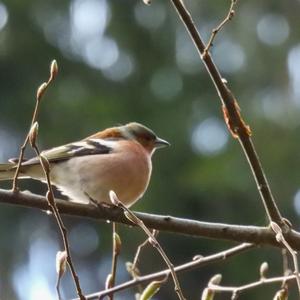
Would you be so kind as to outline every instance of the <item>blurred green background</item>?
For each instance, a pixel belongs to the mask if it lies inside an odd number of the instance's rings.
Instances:
[[[133,121],[142,122],[171,143],[172,147],[157,152],[153,159],[154,167],[152,179],[147,193],[133,208],[139,211],[166,214],[206,221],[258,225],[266,225],[265,213],[245,158],[238,143],[229,135],[223,122],[219,100],[212,83],[175,11],[168,1],[155,0],[149,8],[142,1],[92,0],[53,1],[33,0],[22,1],[8,0],[0,3],[0,162],[16,156],[29,126],[37,87],[48,78],[48,65],[55,57],[59,66],[59,76],[44,96],[39,117],[39,142],[42,149],[77,140],[106,127]],[[255,1],[238,2],[235,17],[216,38],[212,52],[214,59],[239,101],[245,120],[252,127],[254,141],[281,211],[299,229],[300,199],[299,157],[300,97],[300,1]],[[21,300],[55,299],[55,254],[63,248],[54,219],[40,211],[1,204],[0,215],[0,299]],[[64,217],[69,230],[72,253],[84,292],[91,293],[103,288],[106,276],[110,270],[111,250],[111,225],[84,219]],[[179,276],[184,293],[188,299],[198,299],[209,278],[216,273],[223,273],[223,284],[238,285],[257,279],[260,263],[266,260],[270,262],[270,275],[282,274],[281,253],[271,248],[261,248],[229,260],[222,264],[211,265]],[[161,233],[159,239],[174,265],[185,262],[197,254],[204,255],[230,247],[233,243],[207,240]],[[231,1],[190,1],[187,4],[203,37],[207,41],[211,31],[227,13]],[[123,243],[117,283],[129,278],[124,267],[124,262],[132,260],[137,246],[145,237],[140,230],[121,226],[120,233]],[[140,268],[143,273],[159,270],[166,267],[156,251],[150,248],[142,254]],[[271,299],[279,286],[269,286],[242,294],[241,299]],[[69,273],[62,281],[63,299],[70,299],[76,295]],[[171,280],[154,299],[176,299]],[[44,194],[46,189],[42,184],[28,181],[21,184],[22,188]],[[135,289],[116,294],[116,299],[133,299]],[[221,294],[216,299],[230,299],[229,295]],[[2,188],[9,188],[11,184],[0,182]]]

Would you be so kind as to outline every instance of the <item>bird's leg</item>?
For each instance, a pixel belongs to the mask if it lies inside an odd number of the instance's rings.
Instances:
[[[97,207],[98,209],[99,207],[102,208],[100,207],[111,208],[115,206],[113,205],[103,201],[101,202],[99,202],[92,198],[88,193],[84,191],[84,193],[88,198],[91,204]]]
[[[90,202],[90,204],[91,204],[97,207],[99,206],[99,203],[95,200],[85,191],[84,192],[84,193],[88,198]]]

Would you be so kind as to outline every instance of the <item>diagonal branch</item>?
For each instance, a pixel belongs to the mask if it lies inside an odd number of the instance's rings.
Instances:
[[[233,94],[226,84],[226,80],[223,79],[218,69],[214,63],[209,52],[205,54],[205,45],[200,35],[195,26],[191,16],[181,0],[170,0],[174,6],[192,39],[207,70],[217,91],[222,104],[223,109],[226,122],[230,130],[234,137],[238,138],[252,171],[254,177],[269,220],[275,222],[281,226],[286,225],[276,204],[272,194],[267,180],[254,146],[252,141],[250,128],[246,125],[241,116],[237,102]]]

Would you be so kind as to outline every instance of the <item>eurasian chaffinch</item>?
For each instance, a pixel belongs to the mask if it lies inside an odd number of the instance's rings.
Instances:
[[[169,145],[168,141],[158,138],[154,132],[145,126],[134,122],[122,126],[109,128],[88,137],[80,141],[53,148],[42,152],[43,156],[47,158],[50,164],[50,171],[51,183],[56,186],[59,190],[73,201],[87,203],[91,202],[98,203],[105,202],[110,204],[109,191],[111,190],[115,191],[119,199],[128,207],[142,197],[149,183],[152,167],[151,157],[156,149]],[[41,181],[45,181],[44,174],[37,156],[21,163],[20,178],[33,178]],[[0,164],[0,180],[13,179],[17,165],[16,162],[11,162],[7,164]]]

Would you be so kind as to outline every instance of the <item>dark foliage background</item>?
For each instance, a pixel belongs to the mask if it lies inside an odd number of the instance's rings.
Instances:
[[[188,36],[169,2],[156,0],[149,8],[140,1],[92,0],[54,1],[30,0],[24,1],[9,0],[0,3],[0,162],[16,155],[29,125],[34,104],[36,88],[48,77],[48,65],[54,57],[59,63],[59,76],[44,97],[40,114],[39,144],[43,149],[76,140],[106,127],[137,120],[150,127],[162,137],[171,142],[172,147],[155,153],[153,176],[147,194],[133,209],[141,211],[166,214],[209,221],[261,225],[266,224],[265,214],[246,161],[237,142],[230,137],[224,124],[217,94]],[[217,37],[212,50],[213,57],[238,98],[244,115],[253,130],[256,145],[278,204],[284,215],[298,228],[300,209],[299,151],[300,99],[300,37],[299,1],[242,1],[238,5],[235,18]],[[54,220],[43,212],[1,204],[0,217],[0,287],[1,299],[55,299],[55,253],[63,247]],[[94,292],[103,287],[106,276],[110,269],[111,250],[111,225],[75,218],[65,218],[70,234],[70,241],[76,267],[85,293]],[[207,280],[217,272],[223,273],[224,283],[238,285],[258,278],[258,269],[261,261],[270,261],[272,275],[281,274],[281,257],[279,251],[270,249],[259,249],[219,265],[210,266],[180,276],[184,293],[190,299],[199,299]],[[160,242],[175,265],[186,261],[196,254],[208,254],[232,245],[227,243],[161,233]],[[203,37],[207,40],[212,29],[227,13],[230,1],[190,1],[187,4]],[[117,282],[129,278],[124,269],[124,262],[132,260],[136,247],[145,237],[138,229],[120,227],[123,245]],[[149,272],[161,269],[164,264],[154,250],[150,248],[143,253],[141,260],[141,272]],[[278,287],[271,286],[242,295],[242,299],[271,298]],[[68,274],[62,281],[65,298],[75,297],[72,280]],[[177,299],[171,283],[160,291],[156,299]],[[21,187],[39,193],[45,193],[45,186],[28,180]],[[117,294],[116,299],[133,299],[133,290]],[[1,182],[1,187],[9,188],[10,184]],[[227,299],[223,294],[219,299]]]

